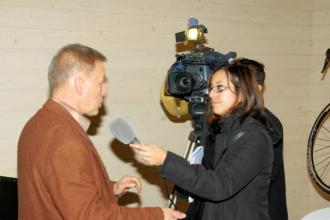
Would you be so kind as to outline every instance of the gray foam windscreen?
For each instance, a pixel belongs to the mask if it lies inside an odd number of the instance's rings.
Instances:
[[[110,129],[112,134],[121,142],[125,144],[136,143],[136,144],[141,142],[136,138],[136,137],[135,133],[131,124],[125,119],[119,116],[115,118],[110,121]]]

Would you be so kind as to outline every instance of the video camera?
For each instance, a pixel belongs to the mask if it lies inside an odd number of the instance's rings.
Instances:
[[[233,60],[236,56],[236,52],[230,52],[225,55],[215,51],[212,48],[204,47],[202,43],[204,40],[204,34],[207,33],[207,29],[204,25],[199,25],[197,19],[191,17],[188,22],[188,29],[184,31],[176,33],[176,43],[190,42],[194,43],[194,47],[190,53],[176,54],[176,61],[168,71],[166,78],[166,82],[165,86],[167,95],[186,100],[188,103],[188,110],[194,120],[200,120],[200,117],[207,115],[209,110],[208,93],[208,81],[211,74],[214,70],[229,63],[232,58]]]

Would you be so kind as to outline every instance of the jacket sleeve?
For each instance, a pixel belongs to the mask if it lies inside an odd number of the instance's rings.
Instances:
[[[235,143],[231,146],[218,164],[214,170],[208,170],[202,165],[191,165],[183,158],[169,151],[164,163],[161,167],[160,170],[162,176],[172,181],[180,187],[202,198],[214,201],[220,201],[229,198],[238,192],[243,188],[267,166],[272,164],[272,147],[270,138],[265,132],[249,131],[244,135]]]
[[[46,184],[50,193],[50,197],[58,211],[64,219],[71,220],[93,219],[104,220],[113,219],[124,220],[136,220],[141,219],[156,220],[164,218],[161,208],[130,208],[117,205],[113,194],[112,196],[112,201],[103,198],[102,193],[96,183],[94,178],[93,171],[94,167],[90,166],[91,155],[88,148],[82,147],[77,142],[71,141],[73,142],[68,142],[57,148],[50,160],[47,167]],[[114,182],[109,180],[108,183],[109,184],[111,193]]]

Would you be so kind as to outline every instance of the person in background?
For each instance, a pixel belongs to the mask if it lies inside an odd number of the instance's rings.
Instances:
[[[270,135],[269,127],[264,110],[262,95],[258,88],[254,73],[246,66],[234,64],[219,67],[211,76],[209,86],[209,95],[212,108],[213,120],[209,125],[206,145],[204,149],[204,154],[201,164],[191,164],[183,158],[156,145],[136,144],[130,144],[140,159],[144,160],[147,164],[160,166],[160,174],[166,179],[171,181],[183,190],[187,191],[195,201],[188,206],[187,219],[210,220],[218,219],[233,220],[269,220],[268,203],[268,195],[273,163],[273,156],[272,141]]]
[[[129,176],[124,176],[117,182],[111,181],[103,164],[100,157],[86,132],[91,122],[84,116],[94,116],[98,114],[104,98],[107,94],[105,71],[104,64],[106,57],[94,49],[80,44],[72,44],[64,47],[54,56],[49,67],[48,75],[50,90],[50,97],[43,106],[25,125],[18,142],[18,182],[19,204],[19,219],[26,220],[58,220],[62,219],[71,220],[85,220],[89,219],[102,220],[155,220],[164,219],[168,220],[184,218],[184,214],[171,209],[153,208],[130,208],[117,205],[117,199],[131,188],[136,188],[139,193],[141,189],[141,182],[137,177]]]
[[[286,196],[285,175],[283,157],[283,129],[282,125],[280,121],[272,112],[265,108],[266,115],[272,126],[273,130],[272,138],[273,142],[274,156],[273,169],[270,187],[269,196],[269,210],[272,220],[287,220],[288,216],[286,200]],[[254,60],[249,59],[245,58],[240,58],[235,61],[239,64],[249,66],[255,74],[260,91],[264,92],[265,86],[264,84],[266,75],[264,69],[264,65]]]

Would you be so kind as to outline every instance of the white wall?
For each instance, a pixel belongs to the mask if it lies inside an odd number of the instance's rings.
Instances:
[[[2,102],[0,109],[1,114],[0,135],[0,175],[9,176],[16,176],[16,144],[22,127],[47,98],[47,67],[54,53],[65,44],[78,42],[98,49],[108,57],[107,74],[109,81],[109,95],[105,102],[106,115],[102,116],[100,126],[91,137],[103,159],[112,179],[117,179],[124,174],[134,174],[142,177],[144,186],[140,201],[141,205],[166,205],[166,201],[163,197],[161,180],[156,169],[138,166],[134,161],[131,153],[128,148],[115,142],[108,128],[109,120],[119,114],[129,118],[141,140],[147,143],[158,143],[179,154],[183,154],[191,127],[189,122],[173,122],[169,120],[160,105],[159,90],[167,70],[175,60],[175,46],[174,33],[185,29],[188,17],[197,17],[208,29],[208,45],[220,52],[237,51],[239,55],[259,60],[266,65],[267,77],[266,104],[282,120],[285,131],[285,165],[287,180],[287,194],[290,219],[298,219],[309,211],[329,205],[329,201],[322,197],[311,184],[307,173],[306,162],[306,144],[310,128],[316,114],[329,99],[330,76],[323,81],[319,81],[319,72],[323,64],[325,51],[329,46],[330,2],[326,0],[245,0],[239,1],[217,0],[157,0],[100,0],[92,2],[85,0],[64,1],[40,0],[0,0],[0,98]],[[138,201],[133,196],[131,201]]]

